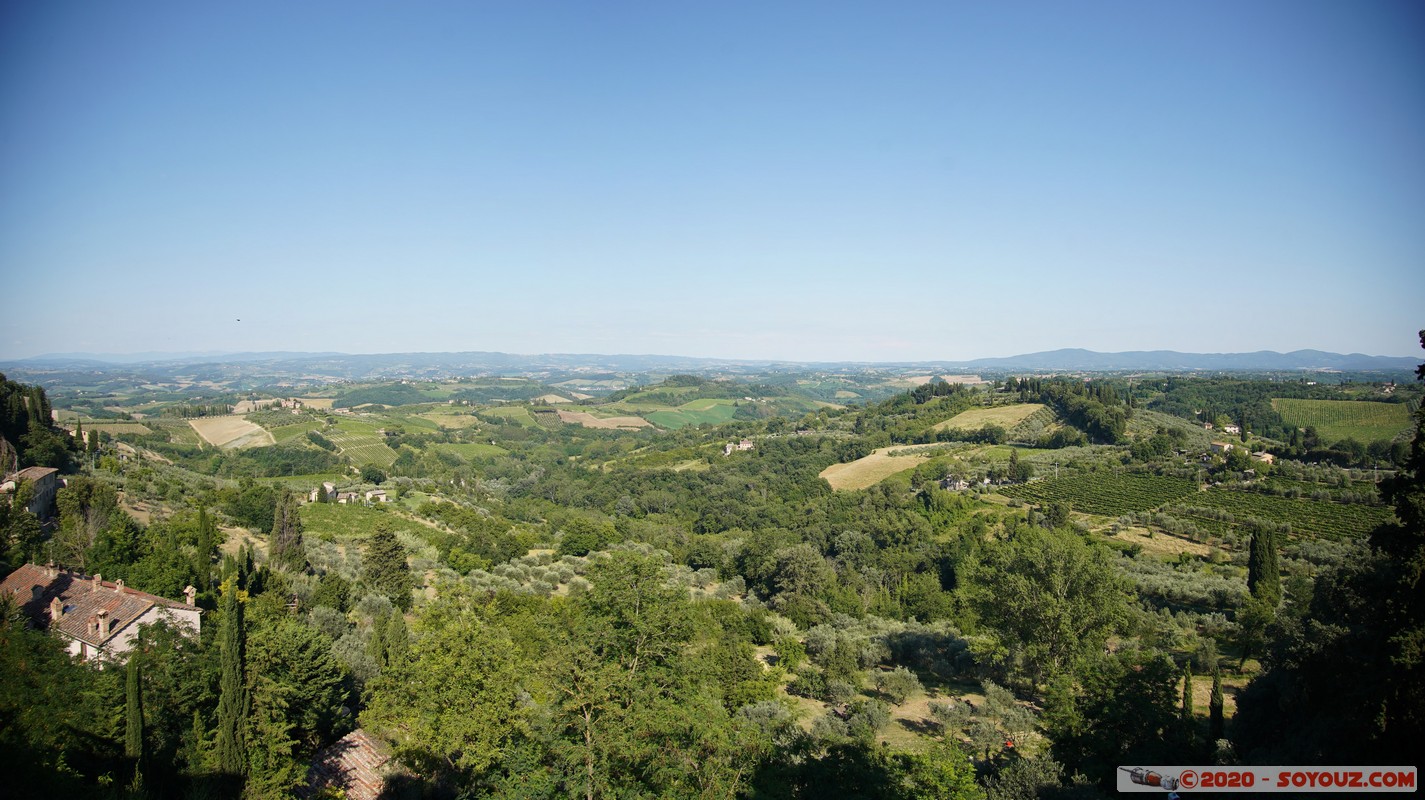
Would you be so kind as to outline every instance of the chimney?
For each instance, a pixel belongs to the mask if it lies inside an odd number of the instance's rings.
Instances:
[[[50,608],[51,621],[56,621],[63,618],[64,614],[64,602],[58,597],[51,599]]]
[[[102,584],[102,576],[96,572],[92,579],[92,590],[97,591],[101,588]]]
[[[117,579],[115,583],[115,593],[122,594],[124,590],[124,583],[123,579]]]
[[[197,592],[196,588],[189,584],[183,591],[188,606],[194,606]]]
[[[101,640],[108,637],[110,632],[110,621],[108,618],[108,611],[104,609],[100,609],[97,613],[98,625],[98,636]]]
[[[46,566],[44,572],[47,579],[54,580],[57,576],[57,570],[55,565],[51,560]]]

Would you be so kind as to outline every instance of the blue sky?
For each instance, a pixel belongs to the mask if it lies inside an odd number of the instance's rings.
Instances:
[[[721,3],[57,3],[28,0],[0,5],[0,358],[59,352],[246,350],[601,352],[811,360],[964,359],[1070,347],[1221,352],[1300,349],[1414,355],[1425,302],[1425,6],[1415,2]]]

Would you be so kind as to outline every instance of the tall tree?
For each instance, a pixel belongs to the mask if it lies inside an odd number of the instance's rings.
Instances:
[[[363,556],[363,577],[366,583],[386,595],[397,608],[404,610],[410,609],[412,602],[411,592],[413,583],[407,560],[406,550],[395,536],[386,520],[381,520],[368,540]]]
[[[1185,723],[1192,725],[1194,716],[1194,705],[1193,688],[1191,667],[1190,663],[1184,665],[1183,673],[1182,716]]]
[[[125,727],[125,755],[131,758],[141,761],[143,754],[144,727],[140,668],[138,658],[131,658],[127,665]]]
[[[306,572],[309,568],[303,540],[303,528],[300,516],[300,502],[295,494],[287,493],[279,499],[274,512],[274,520],[269,541],[270,551],[270,560],[274,567],[294,572]]]
[[[245,720],[248,703],[244,670],[244,637],[241,602],[236,584],[230,580],[222,586],[220,645],[221,672],[220,676],[216,748],[217,761],[220,772],[235,776],[245,773],[248,759],[245,738]]]
[[[1125,584],[1102,551],[1093,547],[1074,534],[1025,526],[1016,530],[1010,539],[991,544],[964,565],[962,592],[990,634],[1000,639],[1007,649],[1008,667],[1036,682],[1071,670],[1079,661],[1101,651],[1108,637],[1126,621],[1129,597]]]
[[[1250,594],[1270,608],[1275,609],[1281,598],[1279,559],[1274,529],[1259,524],[1252,533],[1249,546],[1248,573],[1247,581]]]
[[[1214,743],[1223,737],[1225,724],[1224,711],[1225,703],[1220,671],[1214,666],[1212,687],[1209,704],[1209,741]]]

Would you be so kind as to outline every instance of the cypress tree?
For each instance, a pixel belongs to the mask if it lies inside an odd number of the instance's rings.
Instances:
[[[216,545],[216,527],[204,508],[199,508],[197,553],[195,559],[195,571],[201,583],[205,590],[210,586],[212,561]]]
[[[220,638],[221,673],[219,691],[216,749],[218,771],[231,775],[242,775],[247,763],[247,757],[243,727],[247,702],[244,681],[244,640],[242,610],[236,585],[227,581],[222,588],[222,601],[223,622]]]
[[[1182,697],[1182,716],[1185,722],[1191,724],[1194,716],[1194,703],[1191,665],[1184,665],[1183,676],[1184,683]]]
[[[1279,559],[1273,531],[1259,526],[1253,531],[1249,548],[1248,571],[1248,588],[1252,596],[1262,601],[1270,608],[1275,609],[1281,599]]]
[[[1224,698],[1219,669],[1214,668],[1212,689],[1209,707],[1209,739],[1213,742],[1223,738],[1225,725],[1224,714]]]
[[[144,739],[140,668],[137,657],[130,657],[127,666],[126,700],[125,725],[125,755],[130,758],[142,760]]]
[[[277,504],[274,513],[274,522],[270,537],[270,561],[273,566],[283,568],[295,572],[306,572],[309,566],[306,558],[302,535],[303,531],[299,513],[300,505],[295,495],[289,493],[283,496]]]
[[[363,557],[363,576],[366,583],[386,595],[398,609],[408,610],[412,603],[411,592],[413,584],[407,561],[407,553],[390,529],[389,523],[382,519],[368,541]]]

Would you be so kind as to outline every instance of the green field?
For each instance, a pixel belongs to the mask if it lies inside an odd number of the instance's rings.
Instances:
[[[968,430],[981,428],[988,424],[994,424],[1006,429],[1010,429],[1046,406],[1036,403],[1017,404],[967,410],[933,426],[933,430],[955,429]]]
[[[386,445],[382,436],[377,433],[380,428],[375,424],[342,418],[334,428],[325,431],[324,435],[338,447],[338,454],[350,459],[352,463],[358,465],[373,464],[388,468],[395,460],[397,456],[396,452]]]
[[[447,452],[467,461],[474,458],[479,458],[506,455],[508,451],[498,446],[484,443],[443,443],[433,445],[433,449],[442,452]]]
[[[735,401],[728,399],[697,399],[674,408],[651,411],[639,410],[640,415],[657,425],[665,428],[674,429],[689,425],[709,423],[719,425],[731,421],[736,410]]]
[[[1392,518],[1393,513],[1390,508],[1300,498],[1296,499],[1224,489],[1214,489],[1185,498],[1169,510],[1170,514],[1206,523],[1210,527],[1233,527],[1249,518],[1290,525],[1294,536],[1341,538],[1361,536]],[[1225,512],[1232,517],[1227,520],[1217,520],[1215,512]]]
[[[1111,516],[1152,509],[1199,492],[1196,484],[1190,480],[1150,475],[1103,473],[1088,473],[1055,479],[1052,478],[999,489],[1000,494],[1037,503],[1068,502],[1074,511]]]
[[[377,523],[382,520],[394,521],[388,513],[359,504],[305,503],[300,508],[299,514],[306,535],[329,540],[360,539],[365,538],[373,532]]]
[[[514,423],[526,427],[539,427],[527,408],[520,406],[512,407],[495,407],[483,409],[480,413],[488,417],[501,419],[509,423]]]
[[[1300,428],[1315,427],[1319,435],[1327,442],[1334,442],[1350,438],[1362,443],[1393,439],[1410,426],[1410,417],[1405,404],[1363,401],[1321,400],[1278,398],[1272,400],[1272,404],[1287,424]]]
[[[294,417],[294,423],[280,426],[266,426],[276,442],[281,443],[300,437],[305,437],[306,432],[310,430],[320,430],[323,426],[322,421],[309,418]]]

